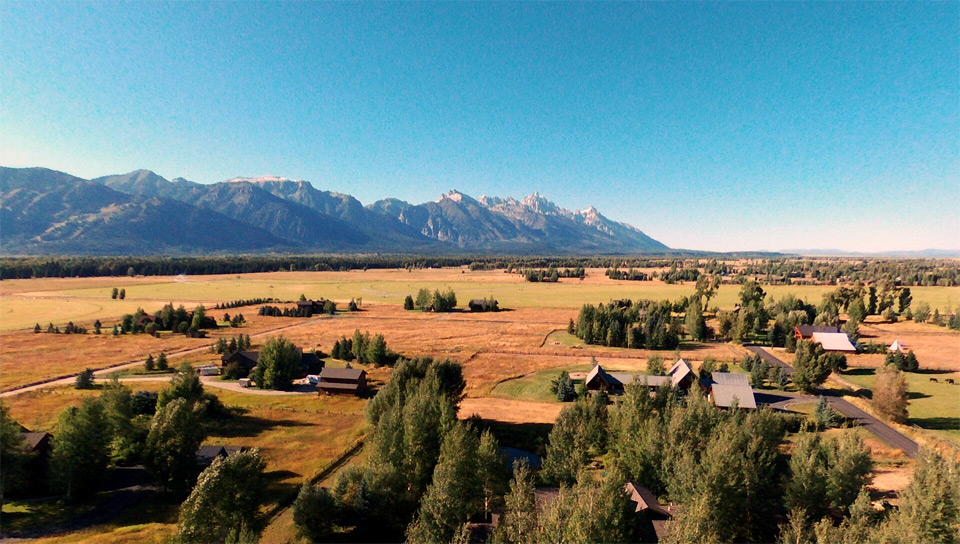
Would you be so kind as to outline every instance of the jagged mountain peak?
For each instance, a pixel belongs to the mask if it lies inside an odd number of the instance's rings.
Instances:
[[[479,203],[477,201],[468,195],[459,191],[460,190],[452,189],[447,193],[441,196],[434,202],[440,203],[446,200],[452,201],[458,203]]]
[[[286,183],[300,185],[311,185],[310,182],[300,179],[292,179],[274,175],[263,175],[265,176],[251,177],[237,177],[226,180],[227,183],[246,182],[256,184],[279,183]]]

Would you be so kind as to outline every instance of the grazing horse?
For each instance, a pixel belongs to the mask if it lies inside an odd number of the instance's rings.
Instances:
[[[935,383],[939,383],[939,381],[935,378],[929,378],[930,382]]]
[[[955,384],[955,380],[950,378],[949,378],[945,380],[947,384]]]

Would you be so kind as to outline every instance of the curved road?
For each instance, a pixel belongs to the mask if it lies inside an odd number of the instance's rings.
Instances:
[[[832,392],[825,392],[823,396],[831,407],[847,418],[855,420],[863,427],[884,442],[893,447],[902,450],[908,457],[915,458],[919,455],[919,445],[914,441],[880,420],[846,400]],[[801,395],[779,392],[771,394],[761,392],[757,394],[758,403],[766,404],[774,408],[784,409],[790,404],[801,402],[816,402],[820,397],[809,395]],[[793,375],[793,368],[760,346],[747,346],[748,350],[760,356],[764,361],[780,367],[789,375]]]

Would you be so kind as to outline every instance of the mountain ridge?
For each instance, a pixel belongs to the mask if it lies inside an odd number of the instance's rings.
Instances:
[[[150,240],[149,251],[192,252],[248,250],[252,251],[431,252],[610,254],[661,252],[670,249],[631,225],[606,218],[593,205],[583,210],[566,210],[536,192],[519,200],[512,197],[473,197],[454,189],[429,202],[415,204],[396,198],[381,199],[365,206],[351,195],[317,188],[309,181],[275,176],[237,177],[213,184],[196,183],[180,177],[170,180],[144,169],[86,180],[47,168],[0,168],[0,185],[4,202],[5,233],[0,248],[4,253],[60,253],[137,252],[138,240]],[[24,201],[24,194],[45,206],[32,208],[21,218],[7,203]],[[204,234],[191,237],[186,232],[169,226],[189,220],[204,228]],[[43,238],[55,222],[75,235]],[[10,220],[32,226],[20,232],[8,237]],[[169,235],[155,231],[145,232],[156,220],[168,224]],[[108,241],[103,226],[109,217],[111,226]],[[227,240],[242,231],[245,241]],[[230,236],[217,235],[219,231],[230,232]]]

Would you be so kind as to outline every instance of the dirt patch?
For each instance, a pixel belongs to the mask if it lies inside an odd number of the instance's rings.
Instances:
[[[459,417],[465,419],[477,414],[481,419],[510,423],[541,423],[552,424],[556,419],[564,405],[557,403],[545,403],[527,402],[494,398],[466,398],[460,403]]]

